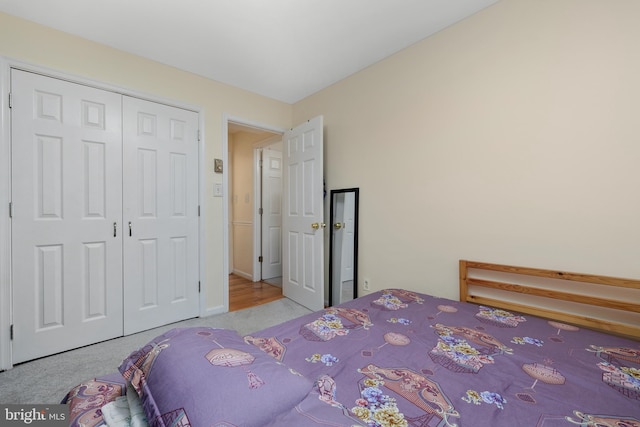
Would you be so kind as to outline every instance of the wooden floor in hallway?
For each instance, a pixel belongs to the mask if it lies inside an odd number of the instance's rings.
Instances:
[[[277,300],[283,297],[282,292],[282,288],[277,286],[272,285],[263,281],[259,282],[253,282],[250,280],[234,274],[229,274],[229,311],[234,311],[243,309]]]

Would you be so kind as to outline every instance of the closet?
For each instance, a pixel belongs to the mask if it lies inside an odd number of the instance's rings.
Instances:
[[[11,181],[13,364],[197,316],[199,304],[198,113],[101,89],[21,70],[11,69]]]

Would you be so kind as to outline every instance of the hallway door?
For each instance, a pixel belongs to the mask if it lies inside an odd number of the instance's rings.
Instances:
[[[286,132],[283,137],[284,147],[283,244],[283,295],[314,311],[324,308],[324,220],[323,191],[323,117],[319,116]]]

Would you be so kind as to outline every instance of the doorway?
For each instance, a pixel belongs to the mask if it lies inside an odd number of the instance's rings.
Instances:
[[[279,287],[268,292],[282,295],[281,282],[281,215],[277,215],[281,205],[281,164],[276,159],[282,155],[282,134],[278,131],[238,121],[228,120],[227,125],[227,158],[226,162],[228,181],[226,191],[228,203],[228,228],[229,238],[228,257],[229,286],[228,290],[229,308],[248,305],[248,301],[236,301],[240,294],[246,300],[255,300],[257,305],[264,301],[265,287]],[[243,292],[236,292],[241,283],[244,288]],[[280,179],[274,170],[280,169]],[[253,286],[247,285],[247,281],[253,282]]]
[[[285,130],[249,123],[223,115],[223,143],[222,163],[228,166],[234,164],[233,153],[230,161],[229,148],[236,148],[228,142],[229,126],[239,125],[280,135],[283,143],[282,170],[283,181],[281,206],[283,206],[281,239],[282,249],[282,289],[283,295],[312,310],[321,310],[325,305],[324,266],[324,232],[325,228],[323,202],[323,116],[317,116],[290,129]],[[229,172],[232,166],[222,168],[222,185],[218,189],[216,184],[214,195],[223,197],[223,239],[224,243],[223,268],[225,275],[222,286],[225,308],[229,307],[229,273],[238,269],[231,254],[240,252],[235,247],[239,242],[236,235],[232,240],[233,201],[250,203],[250,195],[246,192],[229,195],[234,174]],[[236,174],[236,179],[245,180],[249,174]],[[257,255],[251,250],[247,250],[255,259]]]

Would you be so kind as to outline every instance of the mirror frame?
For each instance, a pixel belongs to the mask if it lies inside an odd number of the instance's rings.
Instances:
[[[355,196],[354,205],[354,228],[353,269],[353,299],[357,298],[358,282],[358,227],[359,205],[359,188],[348,188],[346,189],[339,189],[331,190],[330,195],[330,219],[329,226],[330,230],[329,237],[329,303],[330,307],[341,302],[334,302],[333,281],[333,271],[334,237],[333,239],[334,231],[334,197],[336,194],[352,192]]]

